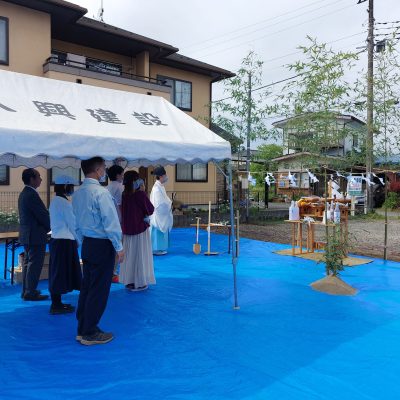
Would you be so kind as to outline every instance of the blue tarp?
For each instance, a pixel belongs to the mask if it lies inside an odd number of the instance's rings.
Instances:
[[[192,252],[194,230],[174,229],[172,236],[172,247],[169,255],[155,259],[157,285],[144,292],[127,292],[122,285],[113,284],[107,308],[100,325],[103,330],[111,330],[115,335],[115,340],[106,345],[86,347],[75,341],[76,323],[74,315],[48,315],[49,302],[23,302],[19,297],[19,285],[13,287],[7,282],[0,283],[0,395],[1,399],[156,399],[280,399],[301,400],[326,399],[354,400],[400,399],[400,351],[400,264],[375,259],[373,263],[346,269],[341,277],[358,289],[360,294],[352,297],[332,296],[313,291],[308,285],[324,275],[324,266],[311,261],[271,253],[286,246],[245,239],[241,239],[241,255],[238,267],[239,311],[232,310],[232,275],[229,256],[225,253],[215,257],[195,256]],[[213,235],[213,250],[226,251],[226,236]],[[68,302],[76,304],[78,292],[65,296]],[[206,235],[201,232],[201,244],[206,247]],[[46,282],[40,282],[41,289],[46,289]]]

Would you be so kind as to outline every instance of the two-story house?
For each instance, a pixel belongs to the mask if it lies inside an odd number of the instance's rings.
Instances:
[[[329,116],[328,123],[324,122],[313,121],[313,115],[309,114],[295,118],[289,118],[272,123],[274,127],[282,130],[283,146],[283,155],[271,161],[276,163],[277,190],[278,194],[287,194],[290,198],[293,193],[305,195],[312,191],[317,194],[322,194],[325,184],[322,182],[312,187],[306,168],[316,169],[318,164],[326,164],[329,159],[333,162],[339,158],[344,157],[351,151],[361,152],[362,142],[365,134],[366,124],[354,116],[341,114]],[[287,177],[289,172],[295,178],[291,184]],[[319,176],[322,181],[323,177]]]
[[[182,110],[208,127],[210,118],[210,105],[213,83],[235,75],[231,72],[179,54],[177,47],[155,40],[85,17],[87,10],[77,5],[61,0],[0,0],[0,69],[70,82],[74,84],[92,85],[111,89],[164,97]],[[191,204],[207,204],[209,200],[215,202],[217,183],[219,173],[213,163],[191,165],[187,164],[168,166],[167,171],[170,178],[167,188],[168,192],[177,192],[179,200]],[[16,194],[22,189],[21,172],[22,168],[11,168],[0,165],[0,201],[3,210],[15,207]],[[64,172],[57,168],[48,171],[41,169],[43,180],[40,190],[44,199],[49,201],[52,183],[56,175]],[[148,190],[152,188],[153,177],[150,168],[140,168],[139,172],[147,181]],[[70,173],[81,179],[81,171],[70,169]]]

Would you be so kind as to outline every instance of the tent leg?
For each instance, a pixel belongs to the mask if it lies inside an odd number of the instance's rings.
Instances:
[[[235,228],[234,210],[233,203],[233,189],[232,168],[231,161],[229,161],[228,167],[229,181],[228,179],[229,185],[230,211],[231,236],[232,259],[233,273],[234,298],[234,303],[233,310],[239,310],[240,308],[238,304],[237,287],[237,257],[236,246],[235,239],[236,241]]]

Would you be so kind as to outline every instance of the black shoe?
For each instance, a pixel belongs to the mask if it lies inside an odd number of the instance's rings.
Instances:
[[[75,308],[69,304],[63,304],[59,305],[54,305],[56,306],[51,305],[50,310],[50,314],[54,315],[59,314],[65,314],[74,312]]]
[[[96,334],[84,336],[81,338],[80,343],[87,346],[99,344],[105,344],[111,341],[114,337],[112,333],[98,332],[94,333]]]
[[[23,299],[26,301],[41,301],[46,300],[50,297],[48,295],[44,295],[36,293],[32,295],[26,294],[23,297]]]
[[[31,296],[36,296],[41,294],[41,291],[39,290],[34,290],[32,294],[31,292]],[[26,292],[22,291],[21,294],[21,298],[24,299],[25,295]],[[29,297],[29,294],[28,295]]]
[[[82,340],[83,336],[82,334],[78,332],[78,333],[75,338],[77,342],[78,341],[80,342]],[[105,333],[98,327],[96,327],[96,332]]]

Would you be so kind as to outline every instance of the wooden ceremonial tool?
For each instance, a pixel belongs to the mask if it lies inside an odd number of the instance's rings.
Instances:
[[[208,251],[204,253],[204,255],[209,256],[219,255],[218,254],[218,252],[212,252],[210,251],[211,243],[210,244],[211,240],[211,201],[209,201],[209,214],[207,230],[208,234]]]
[[[201,246],[199,243],[199,230],[200,228],[199,223],[201,218],[197,217],[196,216],[197,221],[196,232],[196,242],[197,243],[193,244],[193,252],[197,255],[201,253]]]

